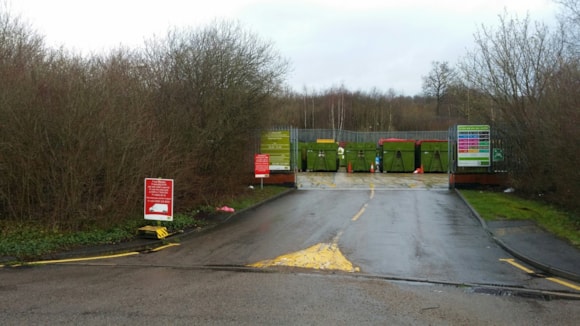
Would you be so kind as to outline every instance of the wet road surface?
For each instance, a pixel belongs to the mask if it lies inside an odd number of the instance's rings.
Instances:
[[[3,323],[12,325],[31,324],[87,325],[122,324],[126,325],[155,324],[187,325],[198,324],[241,325],[347,325],[358,324],[381,325],[531,325],[574,325],[580,317],[580,306],[573,300],[546,300],[548,291],[566,291],[563,287],[523,272],[502,260],[511,257],[493,242],[458,196],[447,188],[446,175],[359,175],[312,174],[299,176],[299,189],[271,202],[234,216],[226,223],[153,253],[142,253],[120,258],[0,270],[0,313]],[[517,289],[533,289],[520,295]]]
[[[299,190],[252,210],[236,216],[226,223],[210,231],[182,242],[180,246],[151,255],[142,255],[117,259],[117,263],[130,265],[207,266],[237,266],[265,268],[278,267],[296,267],[317,270],[325,270],[383,276],[403,279],[460,284],[465,283],[486,284],[550,290],[562,290],[561,286],[521,272],[502,260],[512,258],[491,239],[456,193],[448,189],[446,175],[338,174],[304,174],[299,177]],[[348,188],[356,190],[340,190]]]

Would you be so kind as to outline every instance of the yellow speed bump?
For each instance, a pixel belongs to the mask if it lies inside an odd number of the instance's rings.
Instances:
[[[329,244],[327,243],[320,243],[304,250],[280,256],[270,260],[265,260],[249,265],[251,267],[263,268],[277,266],[284,266],[305,268],[323,270],[338,270],[348,272],[359,272],[360,268],[352,266],[354,265],[343,256],[336,243]]]

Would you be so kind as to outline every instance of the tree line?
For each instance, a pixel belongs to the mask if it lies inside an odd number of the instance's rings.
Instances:
[[[382,92],[376,89],[367,92],[346,90],[342,85],[318,92],[305,89],[300,93],[291,91],[284,93],[275,109],[278,123],[286,122],[302,128],[340,128],[357,131],[430,130],[445,130],[456,124],[488,124],[492,126],[493,137],[501,140],[510,163],[509,174],[511,183],[522,194],[542,198],[576,211],[580,210],[576,197],[580,190],[580,174],[577,170],[580,165],[580,130],[579,123],[580,85],[580,0],[555,0],[560,9],[557,26],[548,27],[545,23],[533,21],[528,16],[518,17],[505,12],[499,15],[497,26],[480,26],[474,35],[474,45],[455,65],[445,61],[433,61],[431,69],[423,78],[423,93],[413,97],[398,95],[392,90]]]
[[[557,0],[560,6],[559,25],[551,28],[541,22],[532,21],[528,16],[522,18],[505,14],[499,16],[499,24],[493,27],[481,26],[474,36],[475,45],[454,68],[443,62],[434,62],[432,71],[424,78],[424,89],[435,97],[438,108],[454,108],[471,121],[490,124],[496,137],[504,141],[507,155],[511,156],[509,173],[511,182],[521,193],[536,197],[540,197],[578,212],[580,207],[576,198],[580,190],[580,174],[577,169],[580,163],[580,129],[578,125],[580,114],[580,0]]]
[[[361,131],[444,130],[457,123],[488,123],[511,147],[506,154],[517,158],[510,177],[517,188],[577,210],[576,194],[580,193],[579,151],[578,105],[580,101],[579,30],[578,0],[561,0],[561,27],[553,30],[540,23],[503,14],[495,27],[482,26],[474,36],[475,46],[456,67],[437,60],[423,79],[424,93],[413,97],[399,95],[392,90],[351,91],[339,86],[320,91],[305,89],[300,93],[285,86],[285,75],[289,64],[273,46],[237,23],[217,21],[199,29],[173,29],[164,36],[150,39],[139,49],[118,48],[106,54],[85,56],[46,46],[43,38],[24,22],[4,8],[0,9],[0,201],[0,219],[21,222],[36,222],[58,229],[79,230],[142,216],[143,178],[148,177],[175,178],[176,211],[185,211],[212,204],[245,188],[253,180],[251,170],[257,131],[276,126],[287,126]]]
[[[251,163],[256,130],[268,127],[265,113],[270,109],[273,95],[281,89],[287,63],[272,46],[236,23],[217,22],[201,29],[173,29],[165,37],[148,40],[143,49],[135,50],[120,48],[103,55],[84,56],[45,46],[43,39],[26,24],[3,10],[0,14],[0,145],[0,219],[28,222],[35,221],[57,229],[79,230],[122,221],[142,214],[143,181],[145,177],[175,178],[176,211],[185,211],[207,205],[238,192],[241,186],[250,184],[247,166]]]

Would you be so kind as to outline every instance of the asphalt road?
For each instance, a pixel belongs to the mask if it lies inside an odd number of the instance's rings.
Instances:
[[[496,244],[481,227],[468,208],[453,191],[442,188],[429,189],[416,187],[410,190],[299,190],[233,219],[213,230],[182,242],[180,246],[149,255],[133,256],[114,260],[117,264],[150,266],[163,265],[183,267],[222,266],[291,267],[326,270],[440,283],[496,285],[546,290],[567,290],[560,285],[538,278],[533,278],[501,260],[513,258]]]
[[[312,174],[300,176],[299,190],[232,218],[226,223],[154,253],[92,261],[0,270],[0,313],[7,324],[140,324],[316,324],[401,324],[405,325],[488,324],[574,324],[580,316],[580,305],[570,300],[546,301],[552,291],[568,291],[560,285],[523,272],[501,259],[513,258],[494,243],[481,228],[467,206],[445,184],[445,176],[427,176],[361,175]]]

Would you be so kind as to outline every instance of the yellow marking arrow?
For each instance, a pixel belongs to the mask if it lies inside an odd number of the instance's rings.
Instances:
[[[340,233],[333,239],[333,243],[320,243],[300,251],[280,256],[270,260],[265,260],[248,265],[251,267],[264,268],[274,266],[285,266],[325,270],[337,270],[349,272],[359,272],[360,268],[352,266],[352,263],[345,258],[338,247],[337,243],[341,233]]]
[[[349,272],[357,272],[361,270],[357,267],[353,267],[352,263],[347,260],[342,254],[336,244],[321,243],[300,251],[280,256],[274,259],[261,261],[248,266],[262,268],[274,266],[285,266],[306,268],[324,270],[339,270]]]

